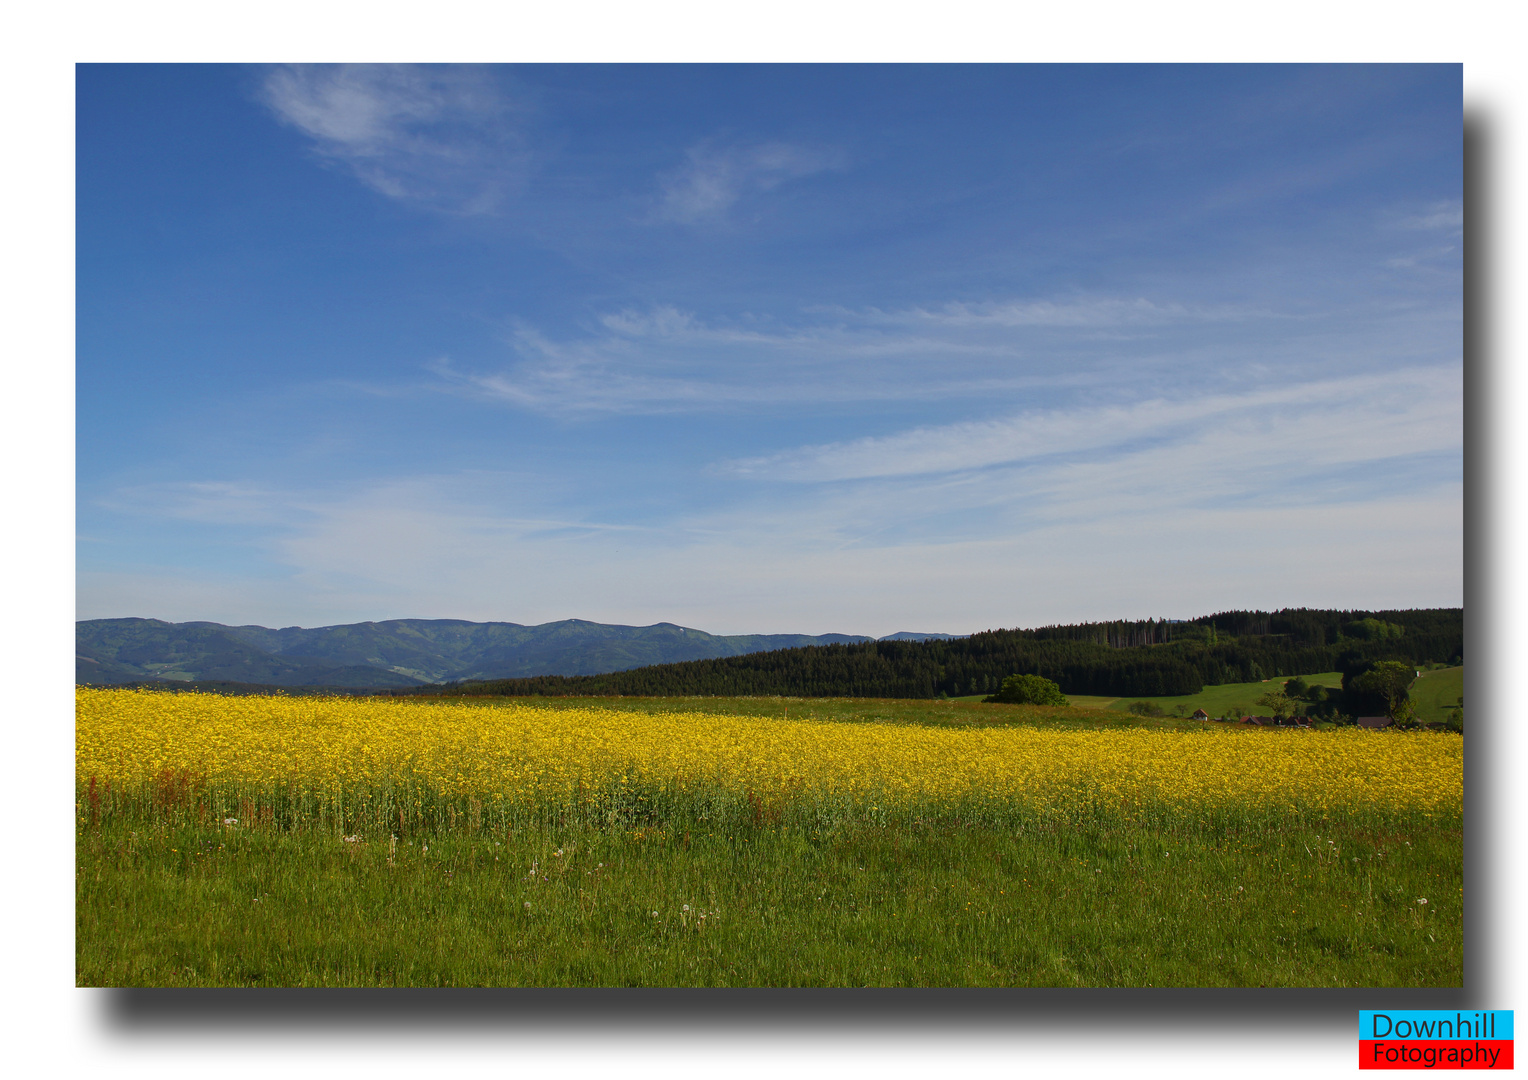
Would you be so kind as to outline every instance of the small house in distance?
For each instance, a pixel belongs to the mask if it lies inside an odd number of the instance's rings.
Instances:
[[[1369,717],[1357,717],[1355,721],[1357,726],[1373,729],[1380,729],[1393,725],[1393,720],[1387,716]]]
[[[1207,721],[1211,719],[1207,712],[1203,708],[1199,708],[1191,715],[1190,719],[1203,721]]]

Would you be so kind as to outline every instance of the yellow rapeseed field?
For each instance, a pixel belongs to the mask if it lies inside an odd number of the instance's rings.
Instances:
[[[1390,734],[1351,729],[1318,732],[1164,731],[1151,730],[1065,731],[1029,727],[957,729],[885,724],[849,724],[691,713],[650,715],[606,709],[553,709],[518,703],[486,706],[361,698],[241,697],[80,688],[77,692],[77,777],[82,788],[93,783],[120,791],[146,788],[174,772],[215,788],[360,795],[407,785],[489,806],[564,800],[630,783],[673,791],[702,790],[808,797],[871,808],[972,799],[1045,809],[1149,802],[1191,808],[1231,807],[1389,813],[1402,810],[1456,816],[1462,809],[1462,740],[1430,734]]]

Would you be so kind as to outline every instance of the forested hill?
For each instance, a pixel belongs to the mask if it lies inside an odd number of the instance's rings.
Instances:
[[[604,624],[575,619],[529,626],[504,622],[404,619],[309,628],[272,629],[256,625],[230,626],[212,622],[169,623],[151,618],[83,620],[76,625],[77,682],[119,685],[141,681],[226,682],[291,686],[369,688],[418,686],[446,681],[546,675],[589,675],[649,665],[800,646],[865,641],[871,639],[841,635],[714,635],[664,622],[644,627]]]
[[[883,641],[784,649],[741,656],[657,665],[595,676],[522,678],[463,684],[441,690],[513,695],[760,695],[930,698],[992,692],[1009,674],[1036,674],[1055,680],[1065,693],[1116,696],[1156,696],[1194,693],[1209,685],[1349,669],[1370,660],[1395,659],[1414,663],[1463,661],[1463,609],[1368,611],[1288,609],[1276,612],[1232,611],[1182,622],[1150,620],[988,631],[955,640]]]

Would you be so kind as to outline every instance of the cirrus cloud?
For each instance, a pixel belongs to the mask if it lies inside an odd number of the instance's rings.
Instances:
[[[387,196],[457,213],[491,213],[525,176],[528,154],[512,122],[516,108],[485,69],[466,66],[439,67],[410,65],[342,64],[338,65],[286,65],[270,71],[261,88],[264,101],[281,120],[312,138],[319,155],[348,167],[366,185]]]
[[[778,141],[722,148],[704,144],[689,149],[684,165],[660,177],[659,205],[654,215],[657,220],[685,224],[721,221],[735,204],[747,197],[772,190],[791,180],[845,167],[846,157],[838,150],[790,144]]]

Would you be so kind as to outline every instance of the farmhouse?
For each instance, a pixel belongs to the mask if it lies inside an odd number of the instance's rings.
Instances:
[[[1359,726],[1374,729],[1380,729],[1391,726],[1394,722],[1391,718],[1385,716],[1356,717],[1355,723]]]
[[[1199,708],[1191,715],[1190,719],[1203,721],[1207,721],[1211,719],[1207,712],[1203,708]]]

